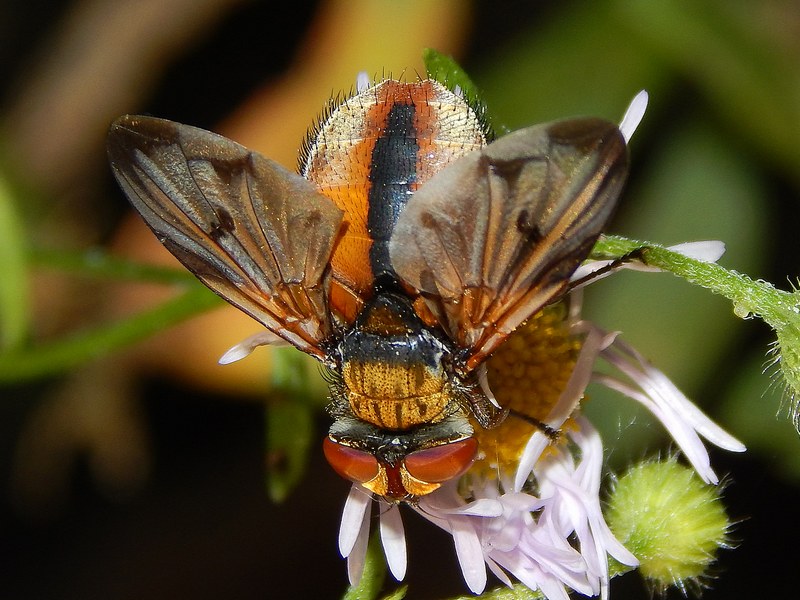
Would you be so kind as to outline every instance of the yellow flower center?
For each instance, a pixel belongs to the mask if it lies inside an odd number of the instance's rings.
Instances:
[[[495,477],[499,474],[507,476],[513,474],[526,443],[536,430],[536,426],[518,415],[530,417],[540,422],[545,420],[561,395],[575,366],[582,342],[580,338],[571,333],[567,319],[567,306],[562,302],[546,307],[517,329],[487,362],[489,386],[501,406],[511,410],[511,414],[496,428],[488,430],[475,427],[480,450],[479,458],[471,469],[470,474],[487,477]]]

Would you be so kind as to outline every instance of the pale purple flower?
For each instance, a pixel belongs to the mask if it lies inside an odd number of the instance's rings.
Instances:
[[[411,507],[419,514],[451,534],[466,584],[473,593],[482,593],[487,583],[487,567],[501,582],[512,585],[512,577],[534,590],[539,589],[549,600],[567,599],[569,591],[607,598],[609,586],[608,555],[625,565],[637,566],[637,559],[614,537],[603,517],[600,499],[603,451],[600,435],[586,418],[576,417],[577,428],[564,430],[570,444],[555,444],[539,430],[530,437],[514,475],[489,480],[469,473],[459,482],[449,482]],[[643,404],[659,419],[704,481],[718,482],[701,437],[728,451],[744,451],[744,446],[709,419],[659,371],[617,336],[578,318],[574,310],[572,330],[584,339],[575,367],[561,395],[545,422],[550,426],[559,429],[574,412],[590,381],[601,383]],[[370,497],[361,486],[353,486],[343,516],[339,550],[347,557],[351,582],[359,580],[369,531]],[[390,570],[397,579],[402,579],[407,564],[398,505],[379,502],[381,536]],[[617,369],[618,375],[594,374],[594,364],[602,359]]]
[[[607,554],[624,564],[635,566],[638,562],[616,539],[607,527],[601,511],[599,496],[602,461],[602,447],[598,433],[587,421],[581,419],[581,430],[568,435],[577,446],[581,457],[579,461],[568,452],[551,453],[537,463],[534,474],[538,484],[537,496],[524,492],[501,492],[496,480],[471,479],[470,491],[478,500],[467,502],[458,494],[455,484],[421,499],[416,512],[453,534],[458,558],[468,586],[475,594],[483,591],[487,581],[486,566],[504,583],[511,585],[509,573],[531,589],[539,589],[550,599],[567,598],[569,589],[588,595],[607,595],[608,583]]]

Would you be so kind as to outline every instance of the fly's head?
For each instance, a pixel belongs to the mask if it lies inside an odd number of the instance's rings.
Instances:
[[[362,486],[367,490],[392,502],[413,502],[437,489],[445,482],[461,476],[472,464],[477,453],[477,442],[465,411],[459,411],[434,424],[424,425],[406,432],[389,432],[372,424],[345,414],[337,417],[323,443],[323,451],[328,462],[339,475]]]

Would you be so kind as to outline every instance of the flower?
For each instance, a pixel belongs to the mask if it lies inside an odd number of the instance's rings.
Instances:
[[[609,586],[608,556],[629,567],[637,566],[637,558],[619,542],[607,525],[601,507],[603,444],[597,429],[576,411],[589,383],[595,381],[645,405],[665,427],[704,482],[718,483],[702,439],[729,451],[743,451],[745,447],[702,413],[671,381],[617,335],[580,318],[580,290],[561,302],[547,307],[517,331],[488,362],[485,382],[499,402],[512,410],[510,416],[496,429],[476,431],[481,451],[477,462],[459,481],[447,483],[412,506],[415,512],[453,535],[455,549],[468,588],[476,594],[484,590],[488,580],[487,568],[501,581],[511,586],[512,576],[533,590],[539,589],[548,599],[567,598],[570,591],[607,598]],[[351,581],[358,581],[363,564],[370,522],[371,496],[360,486],[354,486],[348,498],[342,522],[339,550],[347,557]],[[406,553],[399,505],[383,504],[380,510],[380,530],[389,568],[395,578],[402,579],[406,568]],[[595,373],[596,362],[603,361],[615,368],[615,374]],[[704,249],[714,255],[720,246],[710,243]],[[547,431],[561,431],[555,439]]]
[[[539,589],[549,598],[567,598],[567,588],[589,595],[605,594],[608,587],[607,554],[611,555],[625,565],[636,566],[637,560],[614,537],[606,525],[601,511],[599,495],[602,460],[602,446],[598,432],[586,421],[580,418],[580,429],[568,434],[584,458],[578,461],[568,452],[550,453],[535,465],[538,493],[516,491],[502,492],[495,481],[480,477],[470,483],[470,493],[477,499],[467,503],[452,485],[446,494],[436,493],[421,500],[417,509],[422,515],[453,534],[460,563],[469,588],[479,594],[486,586],[486,572],[483,562],[504,583],[511,585],[507,571],[532,590]]]

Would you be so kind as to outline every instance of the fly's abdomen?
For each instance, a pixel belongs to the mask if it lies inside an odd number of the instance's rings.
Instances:
[[[376,357],[376,360],[366,361],[351,360],[344,364],[343,377],[351,410],[356,417],[387,430],[400,431],[409,429],[418,425],[440,421],[446,415],[453,397],[451,386],[443,377],[443,373],[437,373],[423,364],[405,364],[394,362],[391,356]]]
[[[344,395],[354,416],[383,429],[397,431],[410,429],[418,425],[440,421],[452,412],[455,396],[454,387],[442,360],[450,351],[417,317],[408,298],[399,294],[381,293],[363,310],[355,327],[345,335],[339,348]]]

